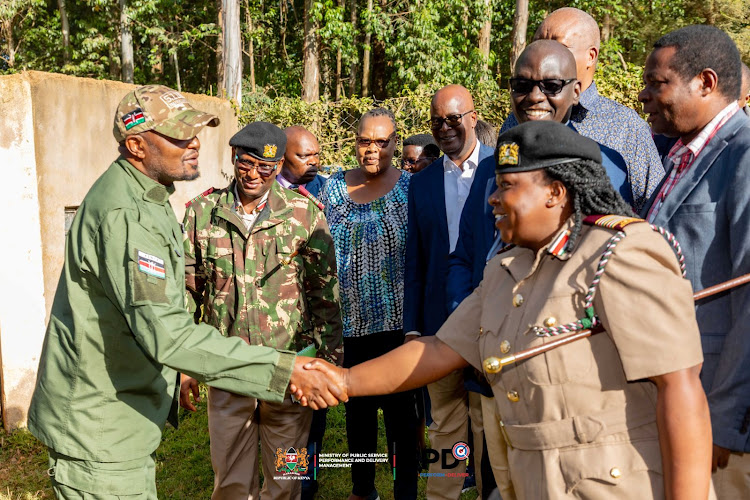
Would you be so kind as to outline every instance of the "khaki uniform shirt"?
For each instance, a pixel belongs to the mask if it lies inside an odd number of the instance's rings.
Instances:
[[[296,355],[266,347],[246,345],[241,339],[224,339],[215,329],[205,324],[196,325],[185,307],[185,269],[181,230],[168,199],[173,190],[151,180],[122,158],[111,165],[90,190],[79,209],[66,240],[64,268],[55,297],[39,367],[37,382],[29,413],[29,428],[44,444],[62,454],[81,459],[102,462],[121,462],[148,456],[157,448],[167,418],[176,426],[178,383],[177,369],[220,389],[273,401],[283,401]]]
[[[617,244],[601,279],[593,306],[606,331],[504,368],[500,374],[488,375],[508,439],[510,476],[519,499],[585,498],[590,499],[621,498],[664,498],[662,468],[656,421],[656,385],[644,379],[697,365],[703,361],[690,284],[681,275],[672,247],[645,223],[633,223],[624,229],[626,236]],[[436,335],[479,370],[485,358],[516,352],[548,342],[551,338],[537,337],[530,327],[568,324],[586,316],[582,305],[601,256],[615,230],[584,226],[575,250],[558,258],[549,247],[536,252],[516,246],[489,261],[481,285],[463,302]]]
[[[252,344],[299,351],[311,344],[316,347],[318,357],[335,364],[343,362],[342,325],[334,245],[324,214],[307,199],[274,182],[269,190],[266,204],[249,229],[234,209],[236,188],[234,180],[228,187],[197,198],[188,204],[184,220],[188,305],[197,318],[215,327],[224,335],[242,337]]]

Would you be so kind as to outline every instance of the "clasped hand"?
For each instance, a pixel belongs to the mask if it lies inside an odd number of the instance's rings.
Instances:
[[[300,402],[304,406],[309,406],[315,410],[337,405],[341,402],[348,402],[348,370],[336,366],[320,359],[314,359],[298,356],[295,360],[295,364],[290,381],[290,391]]]

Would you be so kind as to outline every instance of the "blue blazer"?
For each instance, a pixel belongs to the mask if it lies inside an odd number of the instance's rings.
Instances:
[[[680,243],[686,259],[687,275],[695,291],[750,272],[750,118],[740,111],[727,122],[705,148],[685,175],[666,198],[653,223],[664,227],[674,234]],[[750,453],[750,284],[698,302],[696,311],[704,355],[701,379],[708,399],[712,423],[714,444],[736,451]],[[640,214],[645,217],[653,203],[659,188]]]
[[[305,185],[306,189],[314,196],[317,197],[319,194],[322,187],[325,183],[327,179],[318,173],[314,179]]]
[[[459,305],[462,300],[470,294],[482,280],[487,254],[494,240],[494,217],[492,213],[492,208],[486,201],[495,188],[495,168],[494,149],[484,146],[486,150],[486,157],[481,161],[475,173],[473,182],[461,216],[459,237],[455,251],[450,257],[447,284],[447,308],[449,314]],[[482,153],[480,149],[480,159]]]
[[[423,335],[434,335],[443,324],[450,312],[446,307],[449,239],[445,201],[445,191],[443,161],[441,157],[423,170],[412,176],[408,198],[408,227],[405,269],[404,332],[418,331]],[[476,177],[480,171],[489,169],[494,173],[493,149],[480,143],[479,162],[472,185],[472,191],[479,181],[484,184],[487,180]],[[469,196],[463,209],[465,213],[469,203]],[[487,166],[488,161],[493,165]]]

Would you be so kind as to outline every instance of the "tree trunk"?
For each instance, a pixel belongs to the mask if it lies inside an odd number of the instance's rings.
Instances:
[[[356,92],[357,74],[357,65],[356,61],[353,61],[350,67],[349,92],[349,96],[354,96]],[[350,19],[353,29],[356,34],[357,31],[357,0],[350,0]]]
[[[492,9],[492,0],[484,0],[485,12],[486,19],[480,31],[478,44],[479,52],[483,59],[481,67],[481,71],[480,80],[486,80],[488,73],[488,67],[490,52],[491,41]]]
[[[305,21],[302,50],[303,63],[302,82],[302,98],[307,102],[313,102],[320,99],[320,71],[318,39],[318,24],[312,15],[314,0],[305,0]]]
[[[362,76],[362,97],[368,97],[370,89],[369,83],[370,77],[370,57],[372,36],[368,27],[368,30],[365,35],[363,53]],[[372,13],[373,7],[373,0],[368,0],[367,7],[368,13]]]
[[[120,21],[121,43],[121,78],[124,83],[134,83],[134,72],[133,45],[132,34],[130,30],[129,21],[127,15],[127,0],[119,0],[120,10]]]
[[[217,79],[217,97],[222,98],[227,98],[223,88],[224,76],[224,69],[223,65],[224,57],[224,36],[223,32],[224,28],[224,19],[223,0],[215,0],[217,12],[217,26],[220,31],[216,43],[216,57]]]
[[[164,70],[163,67],[163,57],[162,48],[159,44],[158,40],[156,36],[152,35],[149,39],[150,44],[153,55],[151,61],[151,71],[152,75],[162,75]]]
[[[222,27],[223,41],[223,57],[222,64],[223,80],[220,88],[224,93],[227,99],[234,100],[240,107],[242,100],[242,43],[240,31],[240,0],[223,0],[223,19],[224,23]]]
[[[319,100],[320,95],[319,91],[320,83],[319,60],[318,27],[317,22],[313,17],[311,13],[314,5],[314,0],[304,0],[304,23],[303,46],[303,73],[302,98],[307,102],[313,102]]]
[[[254,62],[253,20],[251,14],[249,0],[245,0],[246,17],[248,34],[248,51],[247,51],[249,62],[249,76],[251,92],[256,93],[255,67]]]
[[[612,20],[610,15],[607,11],[604,16],[602,23],[601,36],[601,42],[607,42],[611,38],[612,26]]]
[[[177,52],[176,51],[172,53],[173,57],[174,62],[176,79],[177,89],[180,93],[182,91],[181,86],[180,72]]]
[[[529,4],[528,0],[516,0],[516,8],[514,17],[513,28],[512,45],[510,55],[510,70],[512,75],[514,73],[516,60],[524,49],[526,44],[527,29],[528,23],[528,8]]]
[[[62,34],[63,36],[63,55],[65,64],[69,64],[71,59],[70,36],[69,25],[65,0],[57,0],[59,12],[60,12]]]
[[[335,83],[334,97],[335,101],[339,100],[343,91],[342,84],[342,74],[341,76],[342,68],[342,51],[340,46],[339,46],[336,53]],[[337,3],[338,6],[343,12],[344,8],[344,0],[338,0]]]

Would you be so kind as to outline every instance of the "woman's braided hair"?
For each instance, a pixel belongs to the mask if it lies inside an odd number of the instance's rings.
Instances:
[[[581,159],[576,161],[547,167],[542,170],[550,181],[559,180],[569,191],[573,206],[574,224],[567,245],[567,250],[570,251],[574,246],[580,234],[584,218],[589,215],[596,214],[610,214],[626,216],[635,216],[630,206],[613,187],[606,171],[602,165],[594,161]]]

